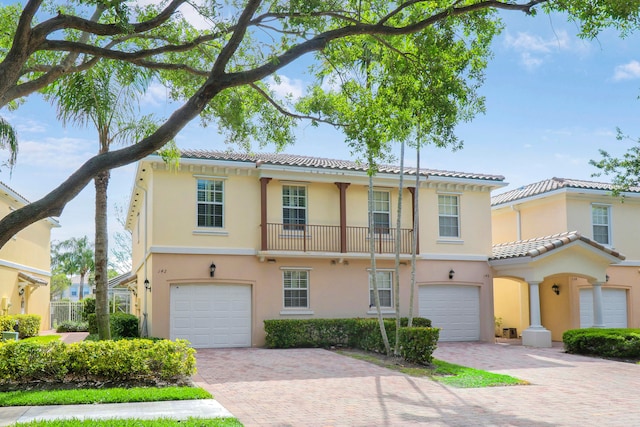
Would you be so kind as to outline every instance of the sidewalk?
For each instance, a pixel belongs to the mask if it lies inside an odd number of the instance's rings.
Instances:
[[[18,422],[24,422],[60,419],[118,419],[127,418],[146,419],[169,418],[179,420],[185,420],[191,417],[205,418],[234,417],[231,413],[215,400],[211,399],[196,400],[129,403],[73,405],[43,406],[21,407],[8,407],[0,408],[0,426],[10,426]]]

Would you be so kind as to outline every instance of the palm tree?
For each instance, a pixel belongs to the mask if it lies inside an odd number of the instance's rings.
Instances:
[[[80,275],[79,294],[79,299],[82,299],[84,294],[84,284],[85,278],[90,272],[94,270],[94,251],[88,237],[86,236],[80,238],[73,238],[54,244],[52,248],[52,269],[59,270],[69,275]]]
[[[14,129],[4,118],[0,117],[0,148],[8,148],[10,152],[10,157],[8,163],[9,167],[12,167],[15,163],[17,155],[18,149],[18,140],[17,135]]]
[[[143,134],[147,133],[154,127],[149,117],[137,118],[135,113],[140,94],[147,88],[151,74],[142,72],[129,65],[104,61],[85,72],[71,75],[60,81],[48,92],[49,99],[57,105],[58,117],[65,124],[70,122],[82,126],[92,124],[98,132],[99,154],[108,152],[112,143],[136,141]],[[110,339],[108,296],[108,242],[107,213],[107,192],[110,175],[109,170],[98,174],[94,179],[95,193],[95,260],[96,314],[99,339]]]

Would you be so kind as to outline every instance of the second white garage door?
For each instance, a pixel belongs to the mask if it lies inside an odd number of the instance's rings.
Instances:
[[[602,289],[603,309],[603,321],[606,328],[627,328],[627,295],[625,289]],[[594,325],[593,306],[593,296],[592,289],[589,288],[585,289],[580,289],[580,328],[590,328]]]
[[[189,340],[194,348],[251,347],[251,287],[247,285],[218,285],[196,284],[171,285],[170,294],[170,339],[182,338]]]
[[[440,341],[476,341],[480,339],[480,313],[479,286],[434,285],[419,287],[419,315],[432,320],[432,326],[440,328]]]

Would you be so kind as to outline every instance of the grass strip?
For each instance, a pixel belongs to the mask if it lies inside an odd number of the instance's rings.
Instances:
[[[186,420],[176,420],[164,418],[150,420],[130,419],[115,419],[101,420],[87,419],[81,420],[75,419],[61,420],[34,421],[22,423],[16,423],[14,427],[113,427],[197,427],[242,427],[242,425],[236,418],[190,418]]]
[[[88,389],[21,391],[15,391],[0,393],[0,406],[33,406],[81,404],[140,402],[179,400],[208,399],[212,397],[210,393],[198,387],[175,387],[154,388],[150,387],[120,388]]]
[[[36,336],[22,339],[19,341],[26,341],[30,342],[43,344],[48,343],[52,341],[56,341],[60,339],[62,335],[58,335],[52,334],[54,335],[48,335]]]
[[[383,355],[373,353],[365,354],[359,352],[343,351],[338,351],[338,353],[354,358],[372,363],[385,368],[401,372],[408,375],[416,377],[427,377],[434,381],[440,382],[453,387],[462,388],[477,388],[529,384],[526,381],[502,374],[498,374],[454,364],[434,359],[432,366],[420,366],[407,364],[402,359],[394,360],[388,358]]]

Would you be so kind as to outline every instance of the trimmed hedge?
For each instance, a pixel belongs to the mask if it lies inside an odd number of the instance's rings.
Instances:
[[[30,342],[7,342],[0,345],[0,389],[13,389],[53,383],[58,385],[86,383],[101,384],[107,383],[152,384],[186,384],[195,372],[195,352],[185,340],[170,341],[166,340],[155,341],[143,339],[132,340],[83,342],[68,344],[58,341],[42,344]]]
[[[17,331],[20,339],[36,336],[39,334],[41,319],[41,315],[29,314],[27,315],[20,314],[16,315],[8,315],[0,316],[0,331]],[[17,324],[17,330],[15,328]]]
[[[566,331],[563,335],[563,340],[565,349],[568,353],[572,353],[605,357],[620,358],[631,358],[636,359],[640,358],[640,329],[614,329],[588,328],[586,329],[576,329]]]
[[[64,321],[57,326],[56,332],[60,333],[63,332],[88,332],[88,322],[84,322]]]
[[[384,344],[380,330],[378,319],[350,318],[352,319],[276,319],[264,321],[266,336],[266,348],[287,348],[316,347],[327,348],[333,346],[343,346],[381,353],[385,352]],[[431,360],[431,356],[439,335],[439,329],[431,327],[431,320],[423,318],[414,318],[412,328],[405,328],[408,323],[408,318],[401,318],[402,327],[411,331],[420,329],[415,334],[409,333],[400,336],[401,342],[401,348],[407,346],[406,354],[419,364],[421,360]],[[395,319],[384,319],[384,324],[391,347],[395,347]],[[411,343],[404,343],[403,338],[412,339]],[[421,356],[416,356],[420,352],[425,353]],[[425,345],[421,350],[420,345]]]
[[[439,336],[439,329],[427,327],[401,327],[399,331],[399,337],[401,344],[401,356],[410,363],[427,364],[432,363],[433,357],[433,353],[436,349]]]
[[[139,324],[139,320],[135,315],[124,313],[112,313],[110,316],[110,329],[112,338],[135,338],[140,336],[138,324]],[[98,334],[97,321],[97,316],[94,312],[87,315],[88,321],[88,330],[90,334]]]

